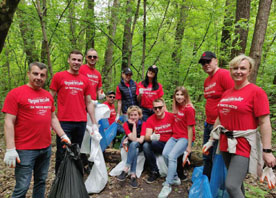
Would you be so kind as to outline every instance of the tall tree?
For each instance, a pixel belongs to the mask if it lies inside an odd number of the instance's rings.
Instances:
[[[76,49],[77,43],[77,39],[75,33],[76,26],[74,18],[75,18],[75,6],[73,5],[74,6],[69,6],[69,14],[70,30],[70,38],[71,44],[73,49]],[[70,4],[71,2],[71,0],[67,0],[67,3]]]
[[[235,30],[235,34],[236,38],[234,40],[232,44],[233,48],[231,52],[231,58],[232,58],[240,54],[241,53],[245,53],[249,28],[250,10],[250,6],[251,0],[237,0],[236,5],[236,17],[235,24],[236,22]]]
[[[115,37],[117,26],[117,12],[119,4],[118,0],[113,0],[113,5],[111,8],[110,20],[108,29],[109,31],[110,38],[108,37],[107,41],[107,45],[105,53],[105,58],[104,56],[105,63],[102,68],[103,84],[104,88],[109,89],[111,88],[112,76],[112,64],[113,58],[114,44],[112,39],[116,38]]]
[[[250,82],[255,83],[256,83],[257,73],[258,75],[258,70],[260,66],[262,53],[262,49],[266,33],[268,21],[269,16],[271,7],[272,0],[260,0],[259,4],[258,13],[256,19],[255,27],[249,55],[255,60],[255,66],[253,69],[249,78]]]
[[[0,42],[0,52],[1,54],[5,41],[6,37],[8,33],[10,26],[12,22],[13,17],[16,10],[19,2],[21,1],[19,0],[2,0],[0,4]]]
[[[141,78],[144,79],[145,64],[146,48],[146,25],[147,9],[147,0],[144,0],[143,3],[143,8],[144,12],[143,17],[143,43],[142,58],[141,62],[142,70]]]
[[[95,19],[94,21],[95,16],[94,11],[95,1],[93,0],[87,0],[87,20],[91,21],[89,22],[91,23],[87,23],[86,32],[86,51],[90,48],[94,48],[95,44],[95,40],[94,42],[95,36]]]

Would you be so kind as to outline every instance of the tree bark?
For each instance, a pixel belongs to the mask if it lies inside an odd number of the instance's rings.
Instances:
[[[76,23],[75,25],[75,20],[72,19],[75,17],[75,6],[73,5],[74,6],[69,6],[69,14],[70,30],[71,33],[70,38],[71,44],[73,49],[76,49],[77,43],[77,39],[75,33],[75,31],[76,27],[75,29]],[[69,0],[68,3],[69,5],[71,2],[71,0]]]
[[[1,53],[10,27],[12,22],[13,17],[16,10],[19,2],[21,1],[19,0],[2,0],[0,4],[0,36],[0,53]]]
[[[259,67],[261,62],[262,50],[263,45],[265,37],[268,21],[269,16],[272,2],[272,0],[260,0],[259,5],[258,13],[256,19],[255,27],[249,55],[255,60],[255,66],[252,71],[250,76],[249,77],[249,81],[256,84],[256,80],[258,72]]]
[[[251,0],[237,0],[236,7],[236,21],[235,33],[236,37],[233,42],[232,44],[233,48],[231,52],[231,58],[233,58],[238,55],[242,53],[245,53],[249,28],[250,10],[250,4]],[[243,25],[242,26],[240,25],[239,24],[239,23]],[[244,26],[245,28],[242,27]]]
[[[146,23],[147,9],[146,11],[147,7],[147,0],[144,0],[143,3],[143,8],[144,12],[143,19],[143,42],[142,57],[141,63],[142,69],[141,79],[144,79],[145,65],[143,64],[145,64],[146,48]]]
[[[95,40],[94,42],[95,36],[95,30],[94,17],[95,19],[94,11],[95,1],[93,0],[87,0],[88,7],[87,11],[87,15],[89,22],[86,28],[86,51],[91,48],[94,48],[95,44]]]
[[[107,47],[105,53],[105,63],[102,69],[103,83],[103,87],[108,90],[111,88],[112,76],[112,64],[113,58],[114,44],[112,40],[110,40],[115,38],[117,26],[117,11],[119,4],[118,0],[114,0],[113,3],[113,7],[112,5],[111,12],[110,23],[108,28],[109,30],[109,34],[111,38],[111,39],[107,38]]]

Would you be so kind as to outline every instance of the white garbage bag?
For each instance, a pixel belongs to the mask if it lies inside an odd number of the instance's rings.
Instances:
[[[112,176],[116,176],[120,175],[124,168],[127,160],[127,151],[126,153],[125,149],[121,148],[120,153],[121,151],[121,157],[122,161],[115,167],[110,171],[109,175]],[[143,171],[145,161],[145,157],[143,152],[140,152],[138,156],[137,161],[136,174],[137,178],[141,178],[140,177]],[[129,171],[130,173],[130,170]]]
[[[159,170],[159,175],[160,173],[161,177],[166,177],[167,175],[168,169],[163,156],[161,155],[156,155],[156,160],[157,166]]]

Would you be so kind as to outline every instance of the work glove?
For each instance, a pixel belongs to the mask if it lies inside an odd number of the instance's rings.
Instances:
[[[92,131],[90,135],[93,135],[93,133],[99,133],[98,125],[96,124],[92,124]]]
[[[150,137],[150,140],[153,141],[159,141],[160,137],[160,134],[153,133]]]
[[[144,92],[144,88],[139,88],[139,93],[141,96]]]
[[[119,119],[120,117],[120,114],[117,114],[115,120],[116,123]]]
[[[263,170],[262,177],[261,175],[260,182],[263,183],[266,178],[268,185],[269,189],[273,189],[274,188],[276,184],[276,180],[275,175],[272,169],[273,168],[265,167]]]
[[[93,105],[97,105],[98,104],[98,100],[92,100]]]
[[[99,94],[99,97],[98,95],[99,100],[101,100],[105,98],[105,95],[103,91]]]
[[[203,145],[202,151],[204,155],[208,155],[209,154],[209,150],[213,145],[214,140],[210,140],[209,138],[208,142]]]
[[[70,139],[69,138],[66,134],[63,135],[59,138],[61,138],[61,142],[62,142],[66,143],[70,145],[71,143]]]
[[[4,159],[5,164],[9,166],[7,167],[14,168],[16,167],[16,160],[18,164],[19,162],[20,164],[20,159],[18,154],[15,148],[11,148],[13,149],[6,149],[6,151]]]
[[[189,154],[186,150],[183,155],[182,164],[183,168],[185,165],[187,161],[188,165],[190,165],[190,162],[188,158]]]

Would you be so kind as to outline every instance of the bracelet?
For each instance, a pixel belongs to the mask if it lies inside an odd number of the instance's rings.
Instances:
[[[268,153],[272,153],[272,149],[263,149],[263,152]]]

